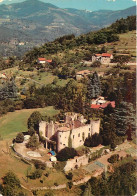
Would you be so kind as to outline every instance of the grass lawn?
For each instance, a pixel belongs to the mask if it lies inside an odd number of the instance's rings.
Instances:
[[[52,116],[58,113],[57,109],[56,111],[52,106],[50,106],[45,108],[31,109],[26,109],[13,112],[11,112],[4,116],[0,118],[0,135],[1,135],[3,139],[11,139],[16,136],[17,133],[20,132],[27,131],[27,121],[32,112],[37,111],[41,112],[42,115]]]

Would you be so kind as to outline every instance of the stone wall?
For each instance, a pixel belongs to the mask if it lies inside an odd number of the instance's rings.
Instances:
[[[76,148],[83,145],[86,138],[89,136],[93,135],[95,133],[99,133],[100,129],[100,120],[91,120],[91,123],[80,127],[78,128],[73,129],[70,131],[58,131],[57,136],[58,139],[57,144],[57,150],[58,152],[62,149],[69,146],[68,142],[69,140],[69,136],[71,139],[72,146],[70,147]]]
[[[65,172],[75,169],[88,164],[88,160],[89,158],[85,155],[78,157],[73,158],[75,159],[70,159],[67,161],[65,166],[64,169]]]

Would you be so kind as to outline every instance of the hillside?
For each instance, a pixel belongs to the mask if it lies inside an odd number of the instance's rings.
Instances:
[[[0,8],[0,42],[2,45],[0,48],[2,54],[6,56],[13,55],[20,55],[31,48],[42,44],[49,41],[53,41],[55,38],[70,34],[78,35],[92,31],[97,30],[101,28],[109,25],[113,22],[122,17],[124,18],[131,15],[135,15],[136,9],[135,11],[135,6],[125,10],[115,11],[108,10],[108,11],[101,10],[92,12],[88,12],[84,10],[70,9],[62,9],[55,6],[49,3],[44,3],[40,1],[36,0],[28,0],[21,3],[16,3],[8,5],[1,5]],[[5,37],[3,29],[7,28],[5,42],[3,43],[2,37]],[[16,39],[16,44],[12,41]],[[23,46],[18,43],[23,42]]]

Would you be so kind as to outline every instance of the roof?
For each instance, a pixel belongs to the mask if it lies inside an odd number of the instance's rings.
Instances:
[[[102,109],[106,108],[110,103],[112,107],[115,108],[115,101],[109,101],[100,105],[96,104],[91,104],[91,108],[94,109]]]
[[[102,57],[110,57],[111,55],[112,54],[106,53],[102,53]]]
[[[58,131],[62,131],[65,132],[66,131],[70,131],[70,128],[66,127],[60,127],[59,126]]]
[[[95,54],[95,56],[96,56],[109,57],[111,57],[112,54],[107,53],[103,53],[101,54]]]
[[[38,58],[39,61],[45,61],[49,63],[53,62],[52,61],[51,59],[47,60],[46,58]]]
[[[55,156],[55,152],[53,151],[49,151],[48,154],[50,154],[54,156]]]
[[[44,58],[38,58],[39,61],[46,61],[46,59]]]
[[[90,74],[91,72],[88,70],[83,70],[76,73],[78,75]]]
[[[103,56],[100,54],[95,54],[95,56]]]
[[[46,60],[46,62],[51,63],[53,61],[51,60]]]

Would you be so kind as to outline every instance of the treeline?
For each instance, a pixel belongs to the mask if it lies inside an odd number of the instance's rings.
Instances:
[[[92,32],[87,34],[76,37],[74,35],[70,35],[64,36],[55,40],[55,41],[47,43],[41,47],[39,48],[35,48],[31,51],[26,54],[23,59],[25,63],[31,63],[36,60],[36,58],[41,56],[46,55],[56,54],[57,52],[61,52],[67,49],[72,49],[76,47],[88,44],[103,44],[107,42],[112,42],[117,41],[119,40],[119,36],[117,34],[124,32],[125,32],[137,29],[136,28],[136,17],[134,16],[130,16],[126,18],[128,19],[122,19],[118,20],[109,27],[107,28],[103,28],[103,29],[96,32]],[[123,27],[125,29],[122,31]]]

